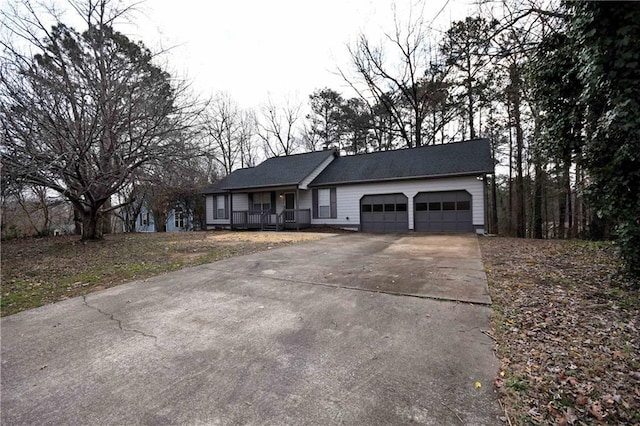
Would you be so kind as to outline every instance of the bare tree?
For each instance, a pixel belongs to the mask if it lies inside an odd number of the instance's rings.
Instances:
[[[191,158],[187,158],[147,169],[139,175],[137,186],[137,192],[143,196],[139,200],[153,215],[156,232],[165,232],[167,228],[167,220],[171,211],[178,208],[185,214],[194,216],[195,221],[199,221],[204,218],[204,199],[198,191],[206,184],[216,180],[218,176],[210,170],[205,157],[196,156]]]
[[[256,143],[257,135],[257,122],[255,114],[252,110],[243,110],[240,115],[240,128],[241,130],[239,134],[240,156],[241,166],[242,168],[256,166],[258,159],[258,144]]]
[[[293,154],[298,147],[299,141],[296,134],[297,130],[296,127],[300,117],[301,105],[288,99],[283,105],[277,106],[270,97],[265,105],[262,109],[261,117],[257,120],[258,134],[263,143],[264,154],[268,157],[285,156]]]
[[[0,118],[3,127],[2,140],[3,164],[17,180],[49,188],[65,196],[81,214],[83,223],[82,239],[98,239],[102,237],[98,219],[108,211],[120,206],[110,206],[111,196],[127,185],[133,173],[139,168],[154,161],[167,161],[176,155],[190,155],[178,133],[191,125],[193,109],[184,100],[185,89],[154,63],[156,58],[142,43],[135,43],[113,28],[113,23],[127,11],[118,8],[119,3],[108,0],[69,1],[71,6],[86,27],[81,33],[61,22],[54,12],[37,9],[26,0],[2,15],[2,21],[13,37],[1,42],[3,49],[0,70]],[[18,46],[26,42],[29,46],[24,53]],[[50,19],[56,22],[51,29],[46,24]]]
[[[130,182],[115,194],[116,201],[118,205],[123,206],[119,209],[114,210],[114,214],[122,221],[124,232],[136,232],[136,221],[138,216],[142,210],[144,202],[147,197],[146,190],[146,186],[142,185],[140,181],[141,169],[135,173]]]
[[[241,109],[228,94],[219,93],[208,105],[204,118],[205,149],[211,154],[211,158],[218,163],[226,175],[230,174],[238,165],[245,168],[245,163],[253,161],[253,149],[255,133],[255,119],[252,113]]]
[[[386,45],[373,45],[365,35],[361,34],[356,44],[348,48],[355,75],[351,77],[342,70],[338,70],[343,78],[364,99],[380,105],[386,109],[394,123],[404,144],[408,147],[422,146],[423,142],[423,124],[429,113],[441,104],[442,90],[446,88],[444,81],[446,74],[442,69],[436,74],[428,75],[433,68],[434,54],[431,44],[427,38],[428,34],[427,27],[421,16],[414,20],[410,19],[406,24],[401,23],[394,9],[394,31],[390,34],[385,34]],[[393,52],[398,56],[390,60],[386,57],[386,52]]]
[[[323,141],[321,137],[310,122],[306,121],[302,126],[301,134],[301,138],[302,148],[307,152],[312,152],[321,150],[323,147]]]

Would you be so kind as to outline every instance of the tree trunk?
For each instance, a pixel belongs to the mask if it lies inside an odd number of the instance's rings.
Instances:
[[[544,238],[547,239],[549,238],[549,206],[548,204],[549,200],[546,182],[543,186],[543,192],[544,214]],[[545,182],[546,178],[545,176]]]
[[[574,238],[573,229],[573,221],[574,217],[573,206],[573,198],[571,186],[570,170],[571,162],[570,158],[566,163],[564,177],[565,175],[564,189],[567,195],[566,199],[567,201],[567,217],[568,221],[567,228],[567,233],[569,238]]]
[[[535,176],[534,191],[533,226],[533,238],[539,239],[543,239],[542,228],[542,203],[543,195],[542,197],[543,185],[543,170],[540,156],[536,154],[535,160],[534,171]]]
[[[109,234],[112,232],[112,212],[100,214],[100,221],[99,226],[101,227],[101,231],[102,235]],[[105,206],[107,209],[111,207],[111,200],[109,199],[103,204],[103,210]]]
[[[47,236],[50,234],[50,230],[51,222],[50,217],[49,206],[46,197],[46,188],[38,187],[34,187],[34,192],[37,196],[42,210],[43,218],[43,222],[42,229],[37,233],[42,236]]]
[[[516,177],[516,236],[519,238],[524,238],[526,233],[525,210],[525,194],[523,170],[523,161],[524,139],[523,129],[521,124],[520,103],[520,78],[519,71],[516,64],[512,64],[510,72],[511,82],[512,87],[511,89],[514,125],[516,133],[516,166],[517,170]]]
[[[558,197],[559,211],[559,217],[558,236],[561,240],[567,237],[567,229],[566,225],[568,220],[568,214],[571,214],[570,210],[571,198],[570,189],[570,180],[569,171],[570,163],[565,159],[563,159],[563,164],[561,177],[561,181],[559,185],[560,188]]]
[[[103,238],[102,229],[100,225],[100,221],[99,208],[92,207],[88,210],[82,212],[82,241],[91,240],[99,240]]]
[[[164,213],[155,213],[154,211],[153,218],[154,216],[155,228],[155,232],[166,232],[167,228],[167,214],[163,212]]]
[[[74,205],[73,208],[73,214],[74,230],[74,234],[77,235],[83,235],[82,226],[83,221],[81,212]]]
[[[16,197],[18,203],[21,207],[26,216],[29,223],[33,229],[36,235],[40,232],[40,231],[37,225],[35,224],[26,202],[23,195],[24,194],[18,193]]]
[[[498,217],[497,194],[497,187],[496,176],[495,171],[492,177],[492,201],[493,199],[492,208],[492,219],[493,227],[492,232],[498,235],[499,231]]]
[[[513,148],[512,125],[511,109],[512,108],[508,107],[508,116],[509,146],[509,156],[508,163],[509,161],[508,174],[508,207],[507,222],[508,236],[513,236],[513,168]]]
[[[468,107],[468,116],[470,132],[470,139],[475,139],[474,118],[474,107],[473,90],[471,66],[471,58],[469,54],[467,57],[467,73],[468,71],[467,80],[467,85]]]

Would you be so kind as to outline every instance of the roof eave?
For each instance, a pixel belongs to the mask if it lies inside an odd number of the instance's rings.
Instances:
[[[299,184],[299,182],[293,182],[289,183],[283,183],[263,185],[249,186],[229,187],[223,189],[227,192],[234,191],[250,190],[269,188],[293,187],[297,187]]]
[[[432,179],[452,177],[474,176],[490,174],[494,172],[493,170],[478,170],[480,171],[475,171],[456,173],[452,173],[432,175],[411,176],[405,177],[399,177],[381,178],[361,180],[340,181],[317,183],[311,183],[308,187],[317,187],[335,185],[345,185],[352,184],[369,183],[393,181],[407,180],[428,179]]]

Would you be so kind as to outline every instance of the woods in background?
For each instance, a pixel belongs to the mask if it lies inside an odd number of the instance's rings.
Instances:
[[[18,2],[2,19],[8,30],[31,47],[24,50],[9,40],[3,40],[0,119],[2,124],[2,199],[6,210],[39,206],[45,224],[30,224],[36,233],[48,233],[48,210],[63,198],[73,204],[74,218],[86,238],[101,238],[99,219],[115,211],[126,223],[142,204],[158,212],[157,222],[180,200],[181,208],[196,209],[198,187],[240,167],[251,167],[267,157],[332,148],[345,155],[446,143],[481,137],[491,139],[497,172],[488,179],[488,230],[503,235],[538,238],[616,238],[632,270],[640,268],[640,77],[637,71],[640,61],[640,3],[529,1],[482,2],[474,15],[453,23],[443,32],[435,31],[421,6],[414,6],[408,19],[394,14],[389,30],[376,42],[362,33],[348,48],[350,62],[337,67],[349,90],[324,87],[310,93],[307,104],[288,98],[273,98],[255,111],[241,108],[224,92],[202,101],[158,64],[156,54],[112,28],[129,11],[110,1],[76,0],[69,2],[87,26],[81,32],[53,19],[53,28],[48,27],[28,2]]]

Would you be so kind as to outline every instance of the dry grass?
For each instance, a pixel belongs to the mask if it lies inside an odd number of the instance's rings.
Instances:
[[[257,252],[285,245],[322,238],[325,234],[283,232],[279,233],[214,231],[208,232],[132,234],[107,235],[104,240],[95,242],[82,242],[75,236],[15,240],[2,243],[1,274],[2,289],[1,314],[5,316],[28,309],[110,287],[132,280],[140,279],[190,266],[213,262],[224,258]]]

